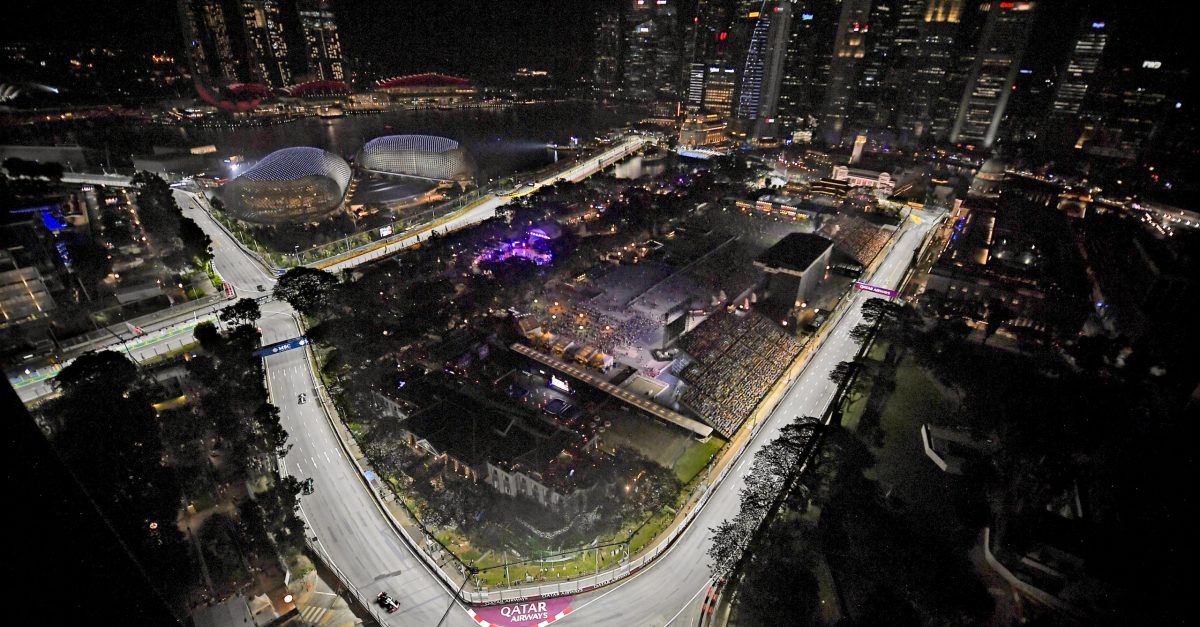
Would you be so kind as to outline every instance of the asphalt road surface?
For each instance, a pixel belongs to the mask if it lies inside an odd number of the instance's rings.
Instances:
[[[301,496],[301,511],[319,552],[341,572],[346,581],[387,625],[435,625],[451,603],[452,595],[436,576],[423,567],[388,523],[357,476],[357,468],[344,454],[317,395],[313,369],[306,350],[293,350],[265,357],[270,398],[281,410],[281,422],[290,435],[291,448],[280,464],[281,472],[301,479],[314,478],[314,494]],[[187,212],[213,240],[218,269],[226,280],[252,286],[264,283],[269,291],[275,280],[261,264],[242,249],[203,211]],[[263,305],[263,316],[258,323],[264,346],[300,335],[294,311],[285,303],[274,302]],[[389,616],[371,602],[380,591],[386,591],[401,602],[400,610]],[[453,610],[444,624],[464,626],[476,624],[462,609]]]

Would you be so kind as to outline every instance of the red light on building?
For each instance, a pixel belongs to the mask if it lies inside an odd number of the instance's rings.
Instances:
[[[726,32],[720,32],[718,36],[718,40],[720,41],[724,41],[728,38],[728,33]]]
[[[1015,7],[1015,2],[1001,2],[998,6],[1002,9],[1010,9]]]

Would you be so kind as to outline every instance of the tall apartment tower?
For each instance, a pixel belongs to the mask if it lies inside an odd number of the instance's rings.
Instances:
[[[327,0],[178,0],[186,51],[193,72],[200,80],[226,83],[258,83],[272,89],[281,89],[306,80],[345,80],[344,61],[335,21]]]
[[[1109,36],[1106,22],[1097,20],[1084,19],[1074,40],[1069,57],[1051,104],[1051,113],[1072,116],[1078,114],[1098,71]]]
[[[1005,2],[990,4],[974,59],[958,109],[950,141],[968,143],[988,148],[993,144],[1003,117],[1031,31],[1035,9],[1035,2]]]
[[[314,80],[345,81],[346,76],[341,45],[334,15],[327,0],[298,0],[298,10],[300,26],[303,34],[307,73]]]

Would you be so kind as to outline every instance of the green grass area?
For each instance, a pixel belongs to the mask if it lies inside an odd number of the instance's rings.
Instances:
[[[880,427],[884,434],[883,446],[876,450],[877,464],[867,473],[894,488],[909,502],[940,500],[934,495],[943,494],[949,476],[939,470],[925,454],[920,440],[919,427],[926,422],[939,422],[938,417],[951,415],[955,408],[953,402],[946,398],[927,372],[909,357],[900,362],[895,374],[896,387],[881,412]],[[936,507],[937,503],[931,502],[927,505]]]
[[[670,512],[664,512],[654,517],[634,533],[629,543],[629,548],[631,555],[635,554],[648,544],[664,530],[673,520],[674,514]]]
[[[851,432],[856,432],[857,430],[867,403],[867,398],[870,392],[871,384],[860,382],[855,387],[845,404],[841,420],[841,425]]]
[[[713,436],[706,442],[695,442],[678,458],[673,467],[673,471],[681,483],[686,485],[698,474],[704,469],[709,462],[721,449],[727,442],[719,437]]]
[[[153,356],[140,363],[144,367],[151,367],[178,357],[182,354],[196,350],[199,346],[199,342],[191,342],[162,354]]]
[[[841,420],[841,425],[851,432],[856,432],[873,386],[873,382],[870,377],[863,376],[857,379],[845,403]],[[865,358],[868,363],[872,362],[876,365],[880,364],[886,356],[889,344],[887,341],[882,340],[873,343]]]

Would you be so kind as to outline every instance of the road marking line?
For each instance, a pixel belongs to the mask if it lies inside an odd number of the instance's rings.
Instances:
[[[700,588],[671,619],[664,624],[664,627],[668,626],[676,620],[694,601],[701,593],[711,588],[713,581],[710,577],[705,585]]]

